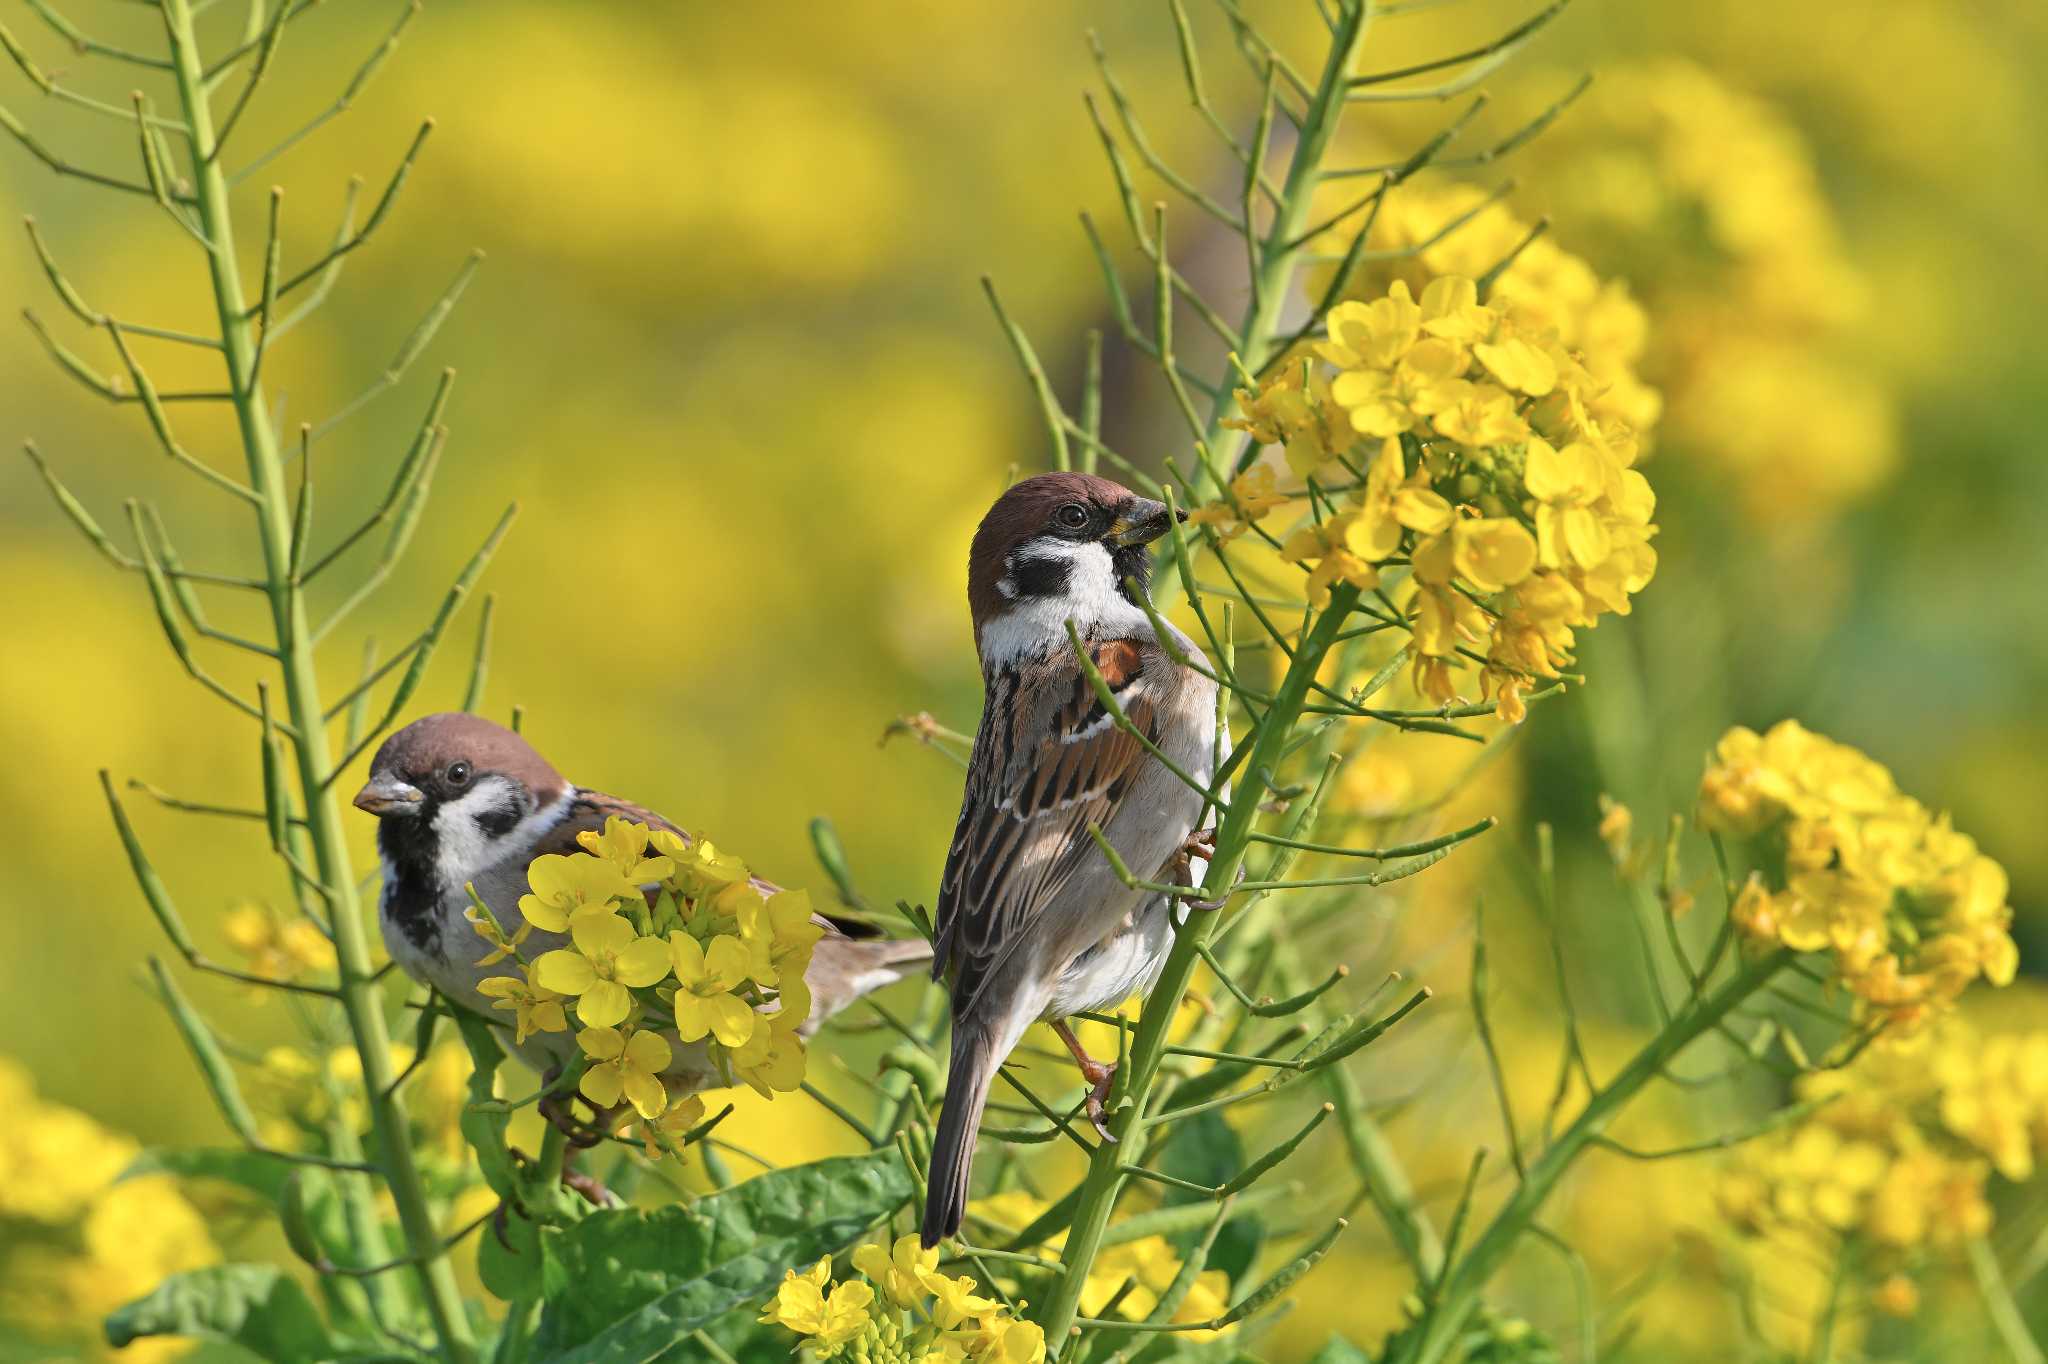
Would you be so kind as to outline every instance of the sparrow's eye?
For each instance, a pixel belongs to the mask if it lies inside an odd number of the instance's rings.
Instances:
[[[1082,503],[1069,503],[1061,505],[1054,513],[1054,524],[1061,529],[1068,531],[1081,531],[1087,529],[1090,523],[1089,511]]]
[[[446,779],[452,786],[461,787],[468,783],[472,774],[470,764],[464,761],[456,761],[448,766],[445,772]]]

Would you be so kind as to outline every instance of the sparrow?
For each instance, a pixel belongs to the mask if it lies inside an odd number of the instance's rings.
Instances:
[[[483,945],[464,913],[471,905],[464,886],[471,884],[511,935],[526,923],[516,906],[528,889],[527,868],[539,855],[583,852],[577,836],[618,817],[690,838],[675,824],[648,808],[568,781],[519,734],[470,713],[441,713],[416,720],[384,741],[353,804],[378,818],[377,844],[383,875],[379,922],[390,955],[406,974],[456,1004],[500,1022],[478,982],[504,972],[503,965],[482,965]],[[822,1021],[861,997],[923,967],[931,950],[920,940],[854,939],[822,916],[812,916],[825,931],[804,977],[813,997],[812,1013],[798,1033],[807,1037]],[[684,1044],[670,1035],[674,1060],[660,1078],[671,1096],[681,1097],[721,1082],[702,1043]],[[536,1032],[515,1050],[545,1074],[577,1051],[572,1033]],[[529,957],[568,944],[567,936],[533,930],[526,943]],[[755,878],[756,889],[770,896],[780,888]]]
[[[984,686],[984,709],[975,739],[961,809],[936,903],[934,977],[949,982],[952,1024],[949,1078],[934,1139],[920,1240],[928,1248],[957,1231],[966,1205],[975,1137],[996,1071],[1033,1022],[1051,1022],[1089,1081],[1088,1115],[1110,1140],[1102,1109],[1115,1068],[1087,1055],[1063,1020],[1076,1013],[1116,1006],[1155,983],[1173,939],[1172,897],[1128,888],[1089,834],[1093,826],[1142,879],[1196,864],[1214,845],[1196,828],[1206,801],[1114,721],[1076,658],[1068,622],[1125,716],[1159,750],[1200,783],[1212,779],[1217,728],[1216,688],[1201,650],[1170,624],[1171,654],[1139,602],[1151,570],[1148,546],[1172,526],[1168,508],[1101,477],[1062,472],[1025,479],[1002,494],[979,525],[970,549],[968,596]]]

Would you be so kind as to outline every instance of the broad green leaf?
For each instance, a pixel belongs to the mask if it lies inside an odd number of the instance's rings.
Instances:
[[[698,1200],[649,1212],[622,1210],[596,1212],[563,1232],[549,1255],[550,1287],[537,1356],[551,1364],[642,1364],[660,1357],[682,1337],[733,1310],[768,1300],[787,1271],[843,1250],[914,1196],[916,1189],[897,1152],[887,1150],[764,1173],[741,1185]]]
[[[1158,1167],[1169,1175],[1211,1187],[1221,1186],[1242,1171],[1249,1162],[1242,1141],[1220,1112],[1211,1110],[1179,1123]],[[1224,1226],[1210,1252],[1206,1268],[1224,1271],[1235,1285],[1248,1272],[1255,1261],[1263,1241],[1263,1223],[1259,1217],[1237,1213]],[[1191,1227],[1168,1237],[1183,1256],[1202,1239],[1205,1228]],[[1190,1191],[1167,1188],[1163,1202],[1171,1207],[1195,1201],[1207,1205],[1208,1200]]]
[[[105,1322],[106,1339],[117,1348],[146,1337],[171,1336],[238,1344],[268,1361],[315,1361],[333,1358],[338,1353],[317,1310],[297,1283],[277,1268],[263,1265],[219,1265],[172,1276],[151,1293],[115,1311]]]
[[[1371,1364],[1371,1358],[1366,1352],[1340,1336],[1333,1334],[1318,1353],[1307,1364]]]

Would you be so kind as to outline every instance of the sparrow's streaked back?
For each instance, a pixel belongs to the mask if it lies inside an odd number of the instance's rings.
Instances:
[[[1171,659],[1125,580],[1149,581],[1149,544],[1170,529],[1168,509],[1103,478],[1060,472],[1020,481],[995,502],[972,541],[968,592],[986,694],[961,810],[937,903],[935,973],[950,976],[953,1024],[949,1081],[935,1138],[922,1232],[927,1247],[958,1230],[967,1199],[975,1136],[995,1072],[1034,1021],[1054,1022],[1092,1083],[1091,1116],[1099,1123],[1111,1068],[1085,1056],[1061,1021],[1075,1013],[1113,1006],[1155,982],[1173,936],[1168,898],[1125,887],[1087,831],[1095,825],[1137,875],[1150,880],[1177,862],[1203,812],[1203,799],[1113,721],[1076,660],[1066,627],[1070,621],[1123,712],[1148,739],[1199,782],[1211,779],[1216,720],[1215,683]],[[1203,658],[1195,644],[1175,631],[1174,647],[1184,657]]]

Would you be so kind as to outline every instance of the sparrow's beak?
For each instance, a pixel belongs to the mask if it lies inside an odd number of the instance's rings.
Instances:
[[[388,774],[373,774],[372,778],[354,797],[354,806],[379,817],[395,815],[416,815],[423,800],[423,794],[419,789]]]
[[[1170,517],[1166,506],[1160,502],[1140,497],[1132,497],[1109,529],[1106,538],[1112,544],[1121,548],[1149,544],[1167,533],[1174,519],[1186,522],[1186,512],[1178,512]]]

